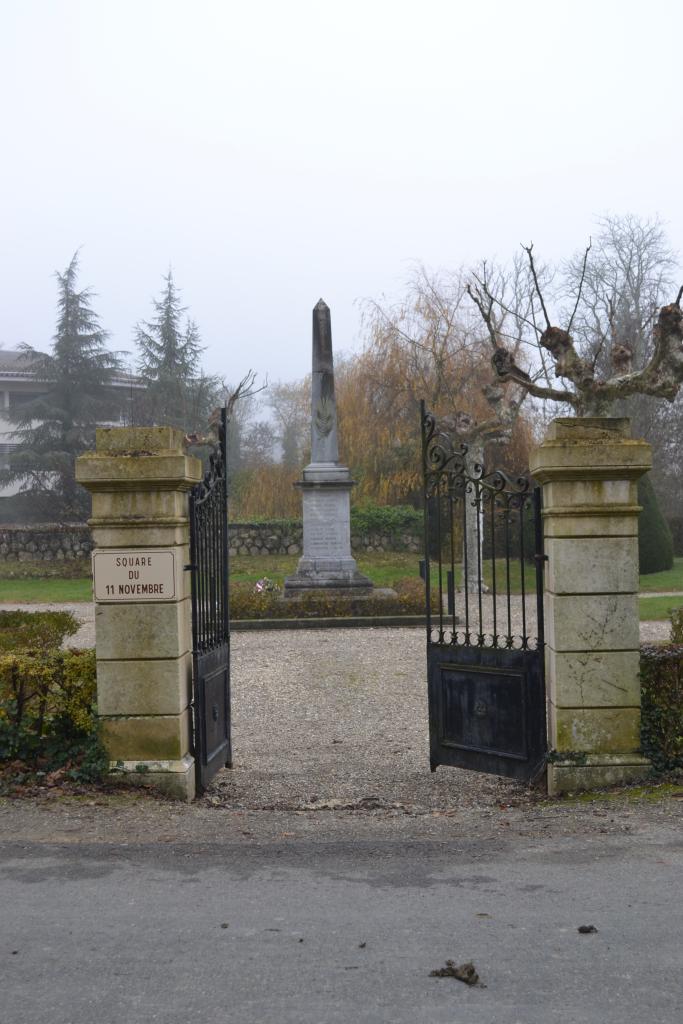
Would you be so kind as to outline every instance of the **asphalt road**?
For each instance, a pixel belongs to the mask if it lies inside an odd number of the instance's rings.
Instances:
[[[229,841],[47,844],[16,839],[0,844],[0,1021],[4,1024],[147,1024],[258,1024],[346,1024],[358,1022],[390,1024],[679,1024],[683,1006],[682,946],[683,842],[674,827],[654,826],[637,834],[545,838],[349,841],[283,840],[247,845]],[[429,977],[448,960],[474,962],[483,987],[470,987],[455,979]],[[595,925],[596,933],[579,934],[581,925]]]

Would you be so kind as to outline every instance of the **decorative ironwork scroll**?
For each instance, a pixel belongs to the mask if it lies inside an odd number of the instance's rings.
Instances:
[[[491,469],[469,458],[469,446],[454,439],[446,432],[439,429],[435,416],[422,407],[422,438],[425,518],[427,593],[432,597],[427,603],[430,637],[456,644],[527,649],[542,646],[542,537],[540,530],[540,492],[526,476],[512,476],[500,468]],[[452,580],[461,575],[459,615],[450,596],[446,615],[440,600],[434,610],[434,588],[441,595],[448,575]],[[538,594],[536,636],[530,636],[526,597],[535,589]]]

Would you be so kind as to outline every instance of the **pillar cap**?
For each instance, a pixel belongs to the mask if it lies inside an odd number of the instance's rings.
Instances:
[[[571,418],[563,417],[553,421],[542,444],[530,453],[530,473],[540,484],[556,480],[637,480],[652,467],[651,447],[646,441],[632,439],[629,418]]]
[[[79,457],[76,462],[76,480],[90,491],[140,491],[177,489],[185,492],[201,480],[203,473],[201,460],[194,457],[174,452],[161,452],[145,455],[110,455],[100,452],[89,452]]]
[[[201,479],[203,473],[201,459],[186,454],[183,431],[171,427],[103,427],[96,430],[96,451],[85,453],[76,460],[76,478],[88,491],[147,491],[153,489],[187,491]]]
[[[631,425],[629,417],[556,417],[549,425],[545,440],[549,441],[574,440],[599,442],[604,441],[615,441],[621,439],[631,439]]]
[[[181,430],[167,426],[150,426],[146,427],[102,427],[96,429],[96,453],[108,454],[145,456],[164,452],[185,453],[184,435]]]

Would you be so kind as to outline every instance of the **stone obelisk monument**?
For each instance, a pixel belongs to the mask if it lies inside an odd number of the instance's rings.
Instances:
[[[339,463],[330,309],[321,298],[313,310],[311,463],[303,469],[303,479],[296,485],[302,489],[303,505],[303,555],[300,559],[295,574],[285,579],[285,596],[290,597],[321,590],[352,595],[370,592],[373,585],[370,579],[360,573],[351,552],[350,537],[350,493],[353,483],[348,468]]]

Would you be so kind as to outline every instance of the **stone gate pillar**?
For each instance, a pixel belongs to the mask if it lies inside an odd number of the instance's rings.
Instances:
[[[548,766],[548,791],[553,794],[629,781],[646,773],[648,762],[640,753],[639,622],[638,607],[638,526],[637,481],[651,466],[651,448],[646,442],[631,439],[628,418],[562,418],[554,420],[543,443],[532,454],[529,469],[542,486],[546,565],[545,602],[546,672],[551,760]]]
[[[202,477],[201,461],[185,454],[182,432],[168,427],[97,429],[96,450],[77,459],[76,479],[93,494],[92,517],[98,711],[112,768],[118,767],[125,782],[150,782],[172,796],[189,800],[195,796],[194,761],[190,753],[191,639],[190,574],[183,570],[189,561],[188,490]]]

